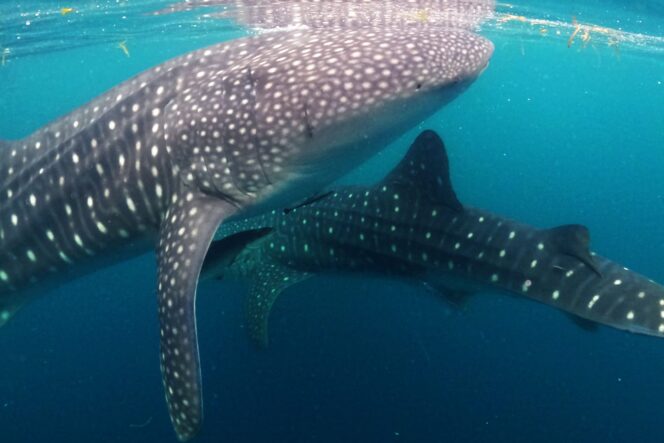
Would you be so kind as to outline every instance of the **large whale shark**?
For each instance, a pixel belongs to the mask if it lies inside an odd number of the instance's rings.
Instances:
[[[193,438],[202,424],[201,380],[195,318],[195,295],[200,268],[212,237],[220,223],[235,214],[246,215],[293,202],[319,189],[452,99],[487,66],[493,44],[481,37],[461,30],[423,29],[394,32],[350,31],[342,33],[325,31],[278,33],[237,40],[192,52],[144,72],[22,140],[1,143],[0,155],[0,323],[6,322],[21,305],[50,286],[136,253],[156,249],[158,269],[158,303],[161,341],[160,359],[169,412],[179,439]]]
[[[472,293],[481,290],[496,290],[545,303],[573,315],[584,328],[597,323],[634,332],[664,337],[664,287],[618,264],[589,251],[589,232],[583,225],[568,225],[542,230],[481,210],[462,205],[454,191],[450,180],[447,156],[441,139],[433,131],[425,131],[415,140],[404,159],[382,182],[370,187],[350,187],[328,192],[297,207],[227,224],[220,229],[205,261],[202,274],[207,278],[249,280],[248,309],[248,330],[253,342],[266,346],[268,318],[272,305],[283,290],[314,275],[325,272],[367,273],[383,276],[405,278],[424,283],[455,305],[459,305]]]

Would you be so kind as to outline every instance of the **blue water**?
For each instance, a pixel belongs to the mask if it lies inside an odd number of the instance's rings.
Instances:
[[[628,442],[661,442],[664,417],[664,341],[603,328],[592,334],[577,328],[559,312],[535,303],[489,293],[477,295],[462,312],[453,311],[425,290],[400,282],[372,279],[319,277],[291,289],[277,302],[271,318],[269,350],[258,352],[250,346],[244,331],[242,287],[214,282],[202,283],[198,299],[199,331],[205,394],[205,424],[199,442]],[[483,32],[497,47],[489,68],[465,94],[421,126],[438,130],[448,145],[454,183],[461,201],[541,227],[575,222],[589,226],[594,250],[664,283],[664,60],[662,3],[558,3],[553,10],[537,7],[537,16],[570,22],[573,15],[600,25],[658,38],[610,46],[596,34],[585,47],[578,38],[568,49],[569,26],[542,33],[538,27],[511,22],[484,28]],[[153,256],[145,256],[71,283],[29,305],[0,332],[0,440],[4,442],[175,442],[164,402],[158,363],[158,343]],[[245,30],[192,13],[159,18],[139,14],[144,9],[125,2],[73,2],[66,4],[28,1],[0,7],[8,22],[0,30],[0,50],[12,48],[0,69],[0,138],[20,138],[135,73],[183,52],[243,34]],[[415,134],[415,130],[349,179],[369,183],[390,168]],[[61,16],[59,7],[76,7],[79,12]],[[125,40],[129,58],[117,45]]]

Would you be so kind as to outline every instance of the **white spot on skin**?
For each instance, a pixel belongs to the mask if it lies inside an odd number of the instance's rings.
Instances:
[[[116,128],[116,124],[112,119],[110,122],[109,120],[108,126],[110,130],[114,130]]]
[[[633,320],[635,315],[633,311],[629,311],[626,316],[627,319],[629,320]]]
[[[29,197],[29,201],[31,206],[36,206],[37,202],[36,196],[33,194],[32,193]]]
[[[618,279],[617,279],[612,283],[617,286],[622,284],[622,280]]]
[[[600,295],[596,294],[592,297],[592,298],[588,304],[588,309],[592,309],[593,307],[600,298]]]
[[[645,293],[646,292],[643,291],[639,292],[637,296],[639,297],[637,298],[641,298],[641,299],[645,297]]]
[[[511,240],[515,238],[516,233],[513,231],[511,231],[508,238]]]
[[[527,292],[528,290],[532,285],[532,281],[530,280],[525,280],[522,286],[522,290],[523,292]]]
[[[105,234],[107,233],[107,229],[103,223],[99,221],[97,221],[96,225],[98,230],[103,234]]]
[[[0,270],[0,280],[7,282],[9,280],[9,276],[8,275],[4,270]]]
[[[536,267],[538,262],[536,261],[538,260],[532,260],[531,265],[530,264],[531,268],[535,268]]]
[[[555,301],[556,300],[560,297],[560,292],[559,290],[555,290],[554,292],[553,290],[552,297]]]
[[[127,197],[126,199],[126,203],[128,208],[131,212],[135,212],[136,210],[135,204],[131,198],[132,197]]]
[[[542,243],[538,243],[537,247],[539,251],[540,250],[543,250],[544,248],[544,244]]]

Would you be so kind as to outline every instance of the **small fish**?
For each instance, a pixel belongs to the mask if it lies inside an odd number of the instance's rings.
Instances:
[[[64,16],[73,12],[75,12],[75,9],[71,7],[64,7],[60,9],[60,14]]]

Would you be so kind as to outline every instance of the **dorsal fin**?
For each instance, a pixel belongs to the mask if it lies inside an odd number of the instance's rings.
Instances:
[[[463,207],[457,198],[451,183],[449,172],[449,164],[447,154],[443,142],[436,132],[428,129],[419,134],[400,163],[391,171],[379,185],[380,186],[385,184],[402,186],[414,189],[434,202],[439,203],[456,211],[462,211]]]
[[[556,247],[559,252],[576,258],[586,265],[599,276],[602,276],[589,250],[590,236],[588,228],[582,225],[564,225],[552,228],[547,231],[551,243]]]

